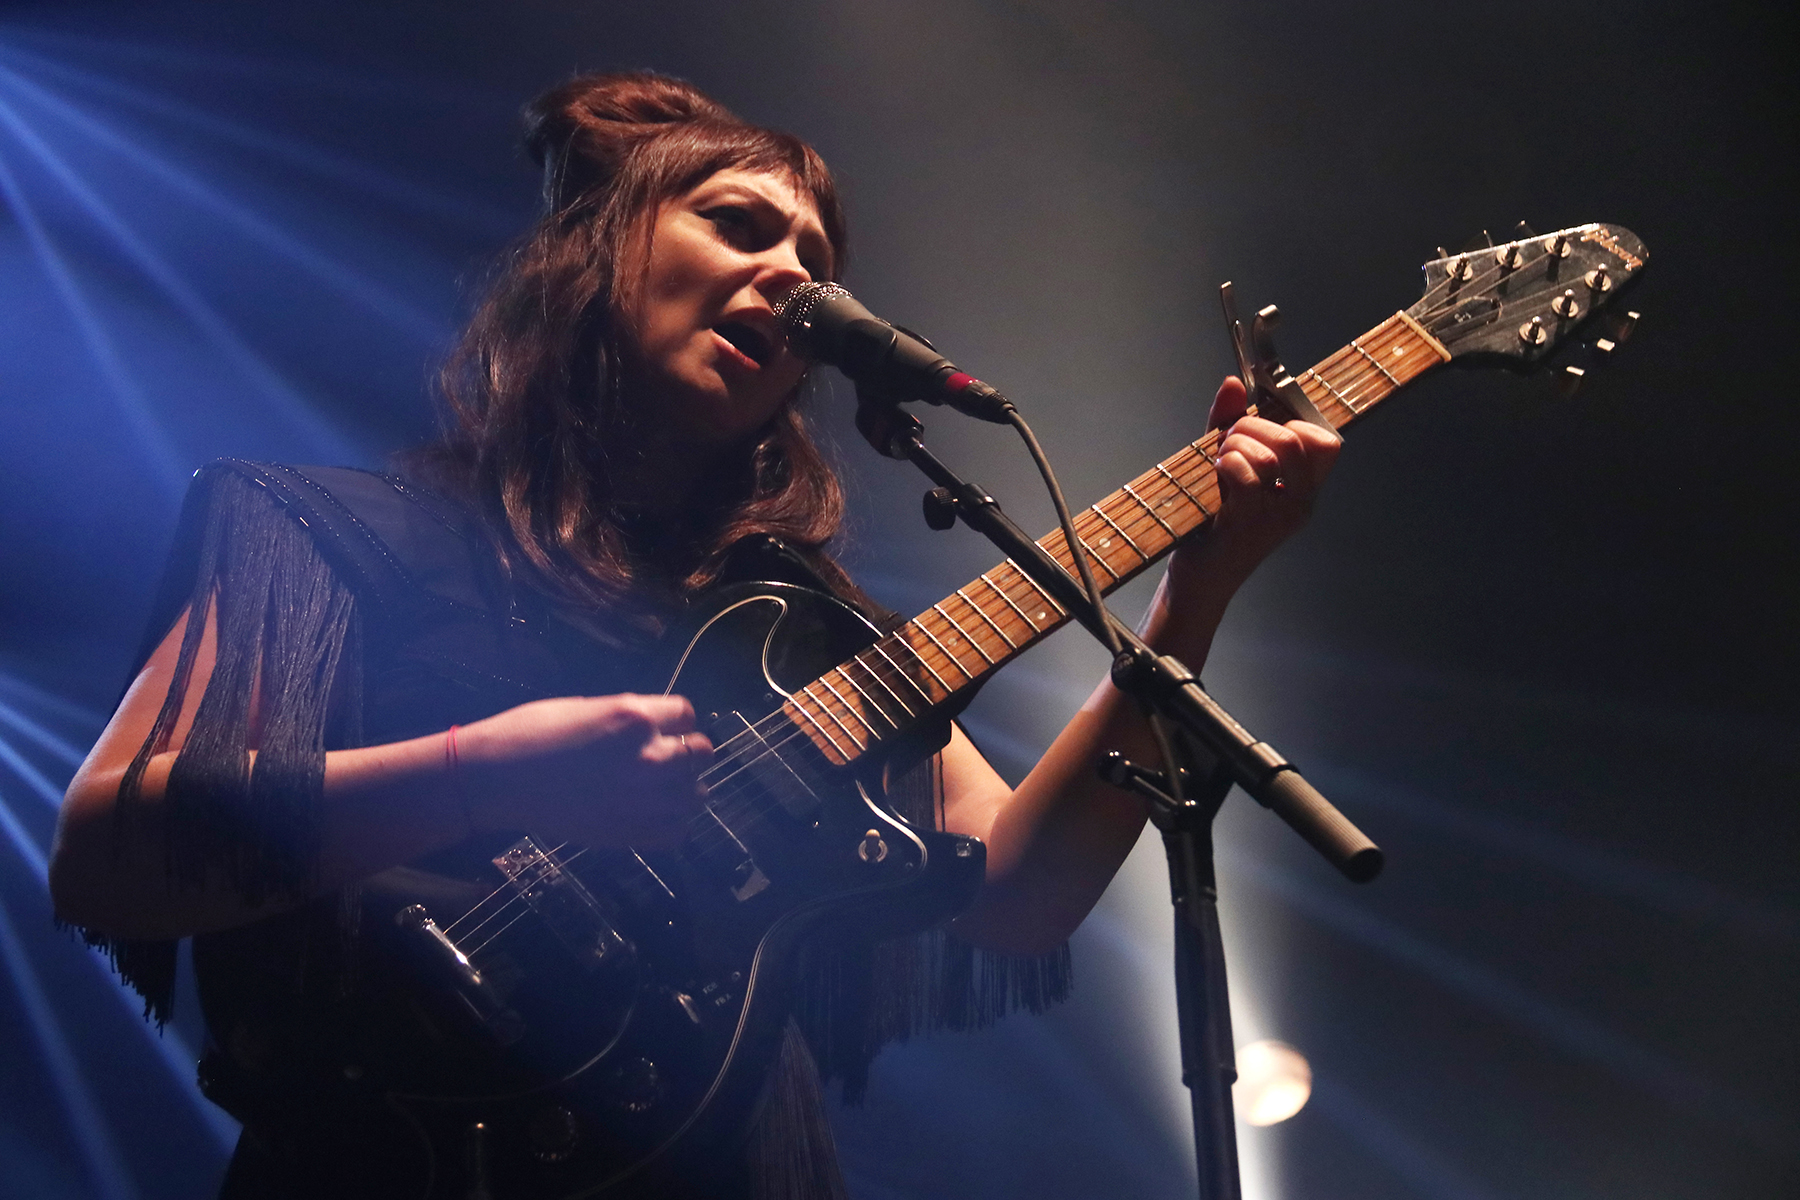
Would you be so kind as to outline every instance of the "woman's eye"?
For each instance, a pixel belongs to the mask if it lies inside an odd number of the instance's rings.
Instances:
[[[733,205],[722,205],[707,209],[701,214],[707,219],[724,231],[736,232],[746,230],[751,227],[751,217],[749,211],[745,208]]]

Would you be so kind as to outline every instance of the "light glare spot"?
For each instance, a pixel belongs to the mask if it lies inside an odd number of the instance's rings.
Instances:
[[[1292,1046],[1272,1039],[1255,1042],[1240,1048],[1237,1054],[1238,1079],[1233,1086],[1233,1103],[1238,1115],[1252,1126],[1264,1127],[1289,1119],[1303,1108],[1310,1096],[1312,1081],[1310,1066],[1304,1056]]]

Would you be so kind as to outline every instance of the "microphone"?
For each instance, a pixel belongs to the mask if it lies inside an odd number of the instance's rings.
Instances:
[[[974,418],[1005,425],[1014,405],[991,386],[963,372],[920,337],[876,317],[839,284],[810,282],[801,284],[774,306],[774,317],[793,352],[806,360],[834,365],[855,381],[886,388],[903,400],[919,400],[952,407]]]

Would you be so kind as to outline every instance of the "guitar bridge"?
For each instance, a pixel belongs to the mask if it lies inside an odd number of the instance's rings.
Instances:
[[[518,894],[575,958],[589,969],[596,968],[629,945],[608,919],[596,899],[555,853],[540,847],[527,835],[492,860]]]

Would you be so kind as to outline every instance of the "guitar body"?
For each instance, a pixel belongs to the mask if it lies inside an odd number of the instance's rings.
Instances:
[[[803,737],[765,745],[755,727],[796,689],[877,635],[859,615],[830,597],[780,583],[728,588],[709,604],[670,669],[667,690],[689,697],[721,751],[738,749],[680,851],[654,855],[542,845],[524,833],[467,850],[484,868],[458,873],[399,868],[365,884],[363,920],[384,1011],[363,1022],[349,1058],[416,1140],[420,1200],[560,1200],[579,1196],[704,1194],[758,1097],[786,1027],[801,945],[823,935],[889,936],[931,927],[968,906],[982,882],[986,849],[975,839],[914,828],[882,804],[866,773],[831,768]]]

